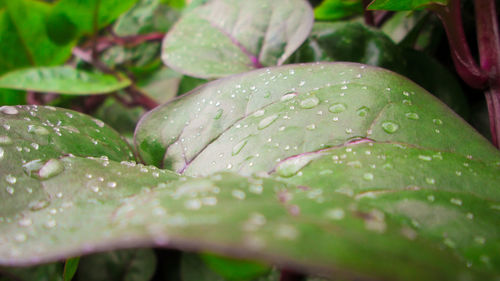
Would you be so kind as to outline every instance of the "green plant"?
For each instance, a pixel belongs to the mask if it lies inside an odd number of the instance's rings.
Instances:
[[[0,124],[0,280],[283,280],[495,280],[500,278],[500,250],[498,222],[500,207],[500,151],[463,119],[476,120],[477,110],[450,68],[432,57],[440,25],[429,12],[419,11],[406,15],[367,11],[367,1],[324,1],[314,11],[304,0],[254,1],[224,0],[200,1],[115,1],[111,0],[42,2],[33,0],[0,1],[0,30],[2,55],[0,59]],[[473,87],[486,87],[494,144],[497,139],[496,87],[499,77],[489,62],[495,62],[495,40],[487,41],[480,30],[480,53],[486,63],[476,70],[461,64],[460,51],[454,52],[459,75]],[[453,32],[446,14],[459,8],[454,1],[375,1],[369,8],[400,10],[426,7],[438,13],[453,41]],[[314,16],[323,19],[352,19],[339,22],[314,22]],[[467,47],[452,44],[452,48],[466,48],[469,63],[474,62]]]

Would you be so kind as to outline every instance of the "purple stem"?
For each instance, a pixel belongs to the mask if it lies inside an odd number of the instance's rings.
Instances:
[[[294,271],[289,270],[285,269],[282,269],[280,272],[280,281],[303,281],[305,280],[305,276],[301,274]]]
[[[363,12],[365,24],[371,26],[375,26],[374,14],[373,11],[369,10],[367,10],[368,5],[373,1],[371,0],[363,0],[363,4],[364,14]]]
[[[488,78],[485,72],[479,67],[471,54],[465,35],[463,28],[460,7],[460,0],[451,0],[447,6],[437,5],[430,7],[430,9],[437,13],[445,28],[451,51],[452,58],[457,72],[466,83],[473,88],[482,89],[487,85]],[[480,0],[476,2],[486,1],[488,0]]]
[[[500,36],[495,4],[495,0],[475,0],[476,25],[477,31],[477,37],[481,68],[486,73],[490,87],[485,93],[488,108],[491,134],[493,144],[500,149],[500,61]]]

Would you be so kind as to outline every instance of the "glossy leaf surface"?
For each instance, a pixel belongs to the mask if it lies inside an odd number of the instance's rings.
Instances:
[[[293,266],[306,271],[356,279],[368,278],[402,280],[482,280],[491,278],[496,272],[487,265],[497,263],[495,221],[499,195],[493,184],[498,181],[499,156],[485,145],[480,148],[471,146],[473,157],[462,155],[464,147],[457,147],[455,152],[440,151],[399,143],[393,140],[377,143],[358,141],[314,153],[303,154],[275,164],[274,173],[277,179],[256,176],[248,177],[224,173],[202,178],[180,177],[174,173],[128,161],[117,162],[129,156],[119,156],[113,160],[116,145],[95,154],[109,157],[85,158],[77,156],[85,150],[75,146],[71,151],[75,156],[58,157],[65,151],[60,144],[28,151],[24,148],[34,141],[29,133],[38,139],[52,135],[42,128],[15,122],[33,114],[33,107],[2,107],[2,123],[10,125],[9,139],[2,136],[2,185],[11,186],[0,191],[7,204],[1,206],[0,263],[14,265],[39,263],[102,250],[126,247],[155,245],[216,252],[225,255],[262,260],[280,265]],[[447,112],[445,108],[418,87],[389,72],[351,64],[303,65],[303,71],[318,79],[324,79],[319,71],[338,71],[347,67],[345,75],[357,75],[361,68],[366,82],[375,73],[385,83],[408,87],[415,107],[419,100],[436,105],[430,109]],[[79,120],[90,123],[87,130],[92,131],[94,120],[83,117],[63,118],[67,111],[39,107],[36,113],[42,120],[54,113],[60,121],[59,126]],[[439,227],[443,224],[452,231],[462,223],[472,224],[470,232],[455,232],[443,238]],[[429,208],[444,209],[450,215],[440,219],[437,226],[429,215]],[[463,131],[468,128],[454,116],[440,121],[452,127],[454,122]],[[300,103],[304,109],[319,110],[306,94]],[[373,128],[375,139],[383,139],[383,132]],[[290,66],[271,70],[289,73]],[[397,109],[398,96],[407,97],[399,92],[392,101]],[[301,67],[295,66],[294,75],[301,75]],[[469,145],[482,140],[478,137],[470,140]],[[484,188],[469,195],[477,185]],[[114,138],[102,132],[109,142]],[[265,69],[252,74],[266,73]],[[413,208],[412,203],[424,208]]]
[[[56,66],[54,67],[43,67],[22,69],[10,72],[0,77],[0,88],[22,90],[40,92],[56,93],[74,95],[85,95],[109,93],[129,86],[131,82],[129,79],[124,77],[120,80],[109,74],[91,73],[75,69],[68,66]]]
[[[359,15],[363,13],[363,5],[361,0],[324,0],[319,6],[315,7],[314,12],[315,18],[319,20],[337,20],[355,15]]]
[[[306,38],[312,26],[313,20],[313,11],[307,2],[303,0],[279,0],[275,1],[257,0],[253,1],[235,0],[212,0],[185,13],[169,32],[165,38],[163,44],[162,58],[168,66],[182,73],[196,77],[207,78],[221,77],[250,70],[264,66],[280,65],[299,47]]]
[[[256,71],[208,83],[181,98],[159,107],[147,114],[137,126],[135,140],[141,159],[149,163],[192,175],[206,175],[218,171],[236,171],[243,174],[273,170],[275,163],[294,155],[340,145],[363,138],[372,139],[381,142],[399,142],[442,151],[450,151],[483,159],[497,159],[499,153],[483,138],[445,106],[414,83],[392,72],[359,64],[339,63],[293,65]]]

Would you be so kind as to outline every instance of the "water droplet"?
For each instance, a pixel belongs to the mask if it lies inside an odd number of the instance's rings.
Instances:
[[[216,120],[220,119],[223,113],[223,109],[218,109],[215,116],[214,117],[215,121]]]
[[[258,125],[258,129],[260,129],[260,130],[265,128],[272,124],[278,117],[278,115],[276,114],[272,114],[274,115],[271,115],[262,119],[259,123]]]
[[[13,143],[12,139],[8,136],[0,136],[0,145],[8,145]]]
[[[335,220],[340,220],[344,218],[345,214],[344,210],[340,208],[336,208],[328,210],[325,214],[326,217]]]
[[[5,154],[4,150],[1,146],[0,149],[0,160],[4,158],[4,154]]]
[[[17,182],[17,178],[13,176],[10,174],[8,174],[5,178],[6,181],[11,184],[15,184]]]
[[[117,183],[115,182],[109,182],[108,181],[107,186],[111,188],[115,188],[117,185]]]
[[[19,233],[15,235],[14,238],[17,242],[22,242],[26,241],[27,237],[26,234],[22,233]]]
[[[419,119],[419,115],[417,113],[411,112],[409,112],[405,114],[406,118],[414,120],[418,120]]]
[[[18,223],[19,225],[24,227],[31,226],[32,224],[32,220],[29,218],[23,218],[19,220]]]
[[[347,106],[345,104],[341,103],[335,103],[330,106],[328,110],[332,113],[340,113],[346,110],[347,108]]]
[[[45,223],[46,228],[47,227],[48,228],[52,228],[56,226],[57,224],[58,223],[54,220],[52,219],[48,221]]]
[[[281,100],[282,101],[286,101],[294,98],[298,95],[297,94],[296,92],[289,92],[285,94],[281,97],[280,101]]]
[[[374,175],[371,173],[366,173],[363,175],[363,179],[370,181],[374,179]]]
[[[38,172],[39,177],[42,179],[47,179],[55,176],[59,174],[64,170],[64,166],[60,160],[56,159],[51,159],[45,163]]]
[[[443,123],[443,121],[439,119],[433,119],[433,123],[438,125],[442,125]]]
[[[28,132],[33,133],[37,135],[48,135],[49,133],[49,132],[45,127],[36,125],[29,125],[28,128]]]
[[[285,160],[281,163],[279,165],[276,170],[279,176],[284,177],[290,177],[296,174],[312,160],[312,158],[311,157],[303,156],[297,156]]]
[[[451,203],[456,205],[461,206],[462,204],[462,200],[457,198],[451,198],[450,201]]]
[[[368,113],[370,109],[368,107],[364,106],[363,106],[356,110],[357,115],[361,117],[365,117]]]
[[[396,132],[399,128],[399,125],[395,123],[390,121],[387,121],[382,123],[382,127],[384,131],[391,134]]]
[[[15,191],[13,187],[9,186],[7,186],[6,189],[7,193],[11,194],[10,195],[14,194]]]
[[[198,199],[189,199],[191,200],[187,200],[184,205],[185,205],[186,208],[192,210],[197,210],[201,208],[202,204],[202,202]]]
[[[316,107],[319,103],[319,99],[315,96],[311,96],[305,99],[300,102],[300,106],[305,109],[308,109]]]
[[[247,143],[248,141],[249,140],[245,139],[241,141],[233,147],[232,151],[232,155],[234,156],[238,154],[243,148]]]
[[[424,155],[420,155],[417,157],[421,160],[427,161],[431,161],[432,159],[432,157],[430,156]]]
[[[310,124],[306,126],[306,129],[309,130],[313,130],[317,127],[316,126],[315,124]]]
[[[35,201],[30,203],[29,206],[31,210],[36,211],[44,208],[48,206],[49,204],[49,202],[45,200],[38,200],[40,201]]]
[[[246,195],[243,191],[235,189],[235,190],[232,191],[233,198],[234,197],[238,199],[241,200],[245,199]]]
[[[435,179],[433,178],[426,178],[425,181],[429,184],[435,184]]]
[[[256,111],[253,115],[255,117],[259,117],[264,115],[265,114],[265,110],[260,110]]]
[[[15,115],[19,113],[19,111],[13,106],[2,106],[1,108],[0,106],[0,111],[5,114],[10,115]]]

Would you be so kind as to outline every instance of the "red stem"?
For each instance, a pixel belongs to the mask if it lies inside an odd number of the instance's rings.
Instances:
[[[487,85],[488,78],[484,71],[479,67],[471,54],[465,35],[463,28],[460,7],[460,0],[450,0],[449,6],[435,5],[429,8],[437,13],[445,28],[449,42],[452,58],[457,72],[466,83],[473,88],[482,89]],[[487,1],[489,0],[479,0],[476,2]]]
[[[486,73],[490,88],[485,94],[488,108],[491,134],[493,144],[500,149],[500,61],[500,36],[495,4],[495,0],[475,0],[475,5],[477,37],[481,68]]]

